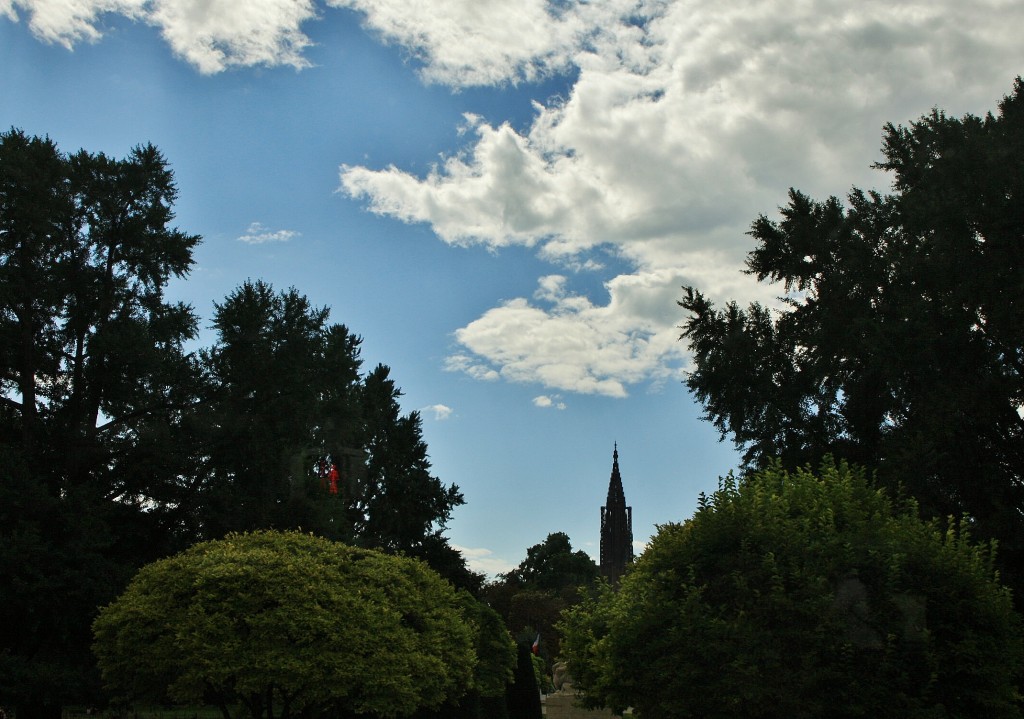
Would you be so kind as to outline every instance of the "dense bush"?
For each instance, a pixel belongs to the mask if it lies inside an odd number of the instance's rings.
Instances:
[[[566,613],[563,644],[577,688],[584,689],[589,702],[621,709],[632,705],[643,717],[928,717],[1021,717],[1017,688],[1022,666],[1022,627],[1008,591],[997,582],[989,548],[973,544],[964,532],[919,520],[913,502],[894,504],[858,471],[827,461],[817,475],[805,470],[789,473],[776,466],[743,479],[727,478],[687,522],[662,526],[617,593],[609,591]]]
[[[448,583],[419,561],[356,548],[294,532],[267,532],[229,535],[226,539],[199,544],[180,554],[144,567],[117,600],[103,609],[94,624],[95,649],[106,684],[126,699],[169,699],[185,703],[214,702],[228,718],[234,706],[242,706],[253,718],[357,714],[403,716],[456,699],[472,686],[476,656],[473,645],[477,619],[467,620],[463,600]],[[478,679],[489,689],[493,679]]]

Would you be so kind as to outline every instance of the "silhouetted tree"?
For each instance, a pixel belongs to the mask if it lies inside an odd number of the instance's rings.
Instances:
[[[504,618],[513,635],[527,634],[531,643],[539,632],[542,638],[540,653],[548,666],[559,653],[559,637],[555,627],[563,610],[580,600],[578,588],[593,585],[599,575],[598,567],[591,557],[581,550],[573,550],[569,536],[563,532],[556,532],[548,535],[544,541],[527,549],[527,557],[514,569],[485,586],[482,591],[482,598]]]
[[[122,160],[83,151],[67,156],[50,141],[12,130],[0,135],[0,431],[0,625],[4,626],[0,666],[0,695],[16,706],[20,717],[59,717],[61,701],[94,692],[95,674],[88,653],[88,626],[97,606],[113,597],[138,565],[173,548],[182,539],[179,503],[184,479],[191,471],[185,415],[197,400],[198,370],[182,345],[195,335],[197,320],[188,306],[165,302],[164,290],[170,278],[187,275],[198,238],[171,227],[176,190],[171,172],[159,151],[151,145],[137,147]]]
[[[781,283],[789,309],[778,313],[756,303],[743,310],[734,302],[719,310],[696,289],[687,288],[681,304],[690,313],[683,329],[696,365],[686,384],[704,405],[706,418],[744,450],[745,466],[757,469],[779,456],[787,468],[817,462],[828,452],[878,470],[878,478],[890,488],[905,486],[931,516],[968,515],[976,536],[999,540],[1000,565],[1020,596],[1024,595],[1024,307],[1024,171],[1024,85],[1018,78],[1012,95],[1001,102],[998,115],[953,119],[937,110],[906,127],[886,126],[882,162],[876,166],[893,174],[894,195],[852,190],[847,208],[835,197],[819,203],[794,190],[779,223],[760,216],[750,230],[757,244],[747,260],[748,269],[760,280]]]
[[[205,441],[196,448],[206,456],[207,476],[203,478],[204,536],[215,538],[229,531],[243,531],[261,528],[303,528],[330,537],[352,540],[351,520],[345,514],[345,499],[351,501],[351,476],[341,477],[341,490],[331,497],[313,473],[318,461],[341,463],[341,448],[357,445],[360,422],[359,340],[342,325],[328,325],[328,309],[315,307],[293,288],[279,293],[262,281],[246,282],[217,305],[213,324],[218,333],[216,344],[202,355],[210,380]]]
[[[362,390],[363,406],[362,446],[368,454],[366,482],[356,503],[356,530],[361,542],[384,549],[413,551],[422,544],[426,537],[439,534],[444,529],[453,509],[465,502],[457,486],[446,487],[431,474],[426,445],[422,437],[422,422],[418,411],[403,416],[398,401],[402,394],[391,377],[389,367],[379,365],[365,377]]]
[[[447,487],[431,473],[419,413],[402,414],[398,400],[402,394],[382,364],[365,376],[361,376],[360,341],[344,325],[329,324],[327,308],[316,308],[295,289],[279,292],[259,281],[245,283],[215,308],[217,343],[202,355],[210,380],[209,401],[204,407],[207,429],[199,448],[206,459],[207,473],[203,480],[203,535],[212,538],[227,532],[265,528],[298,528],[368,547],[422,558],[458,586],[477,592],[483,579],[468,570],[463,559],[442,534],[453,509],[465,501],[456,486]],[[328,482],[327,471],[338,473]]]
[[[24,719],[57,719],[64,701],[95,701],[100,686],[89,648],[88,626],[98,606],[110,601],[139,566],[174,552],[199,539],[216,538],[228,531],[294,527],[426,559],[459,585],[476,590],[481,582],[442,533],[462,494],[431,475],[418,414],[402,415],[396,399],[401,395],[383,366],[362,377],[358,339],[294,289],[279,293],[263,282],[246,282],[215,308],[216,344],[196,356],[184,350],[199,325],[191,307],[164,300],[167,282],[187,275],[198,238],[170,227],[177,190],[164,157],[152,146],[137,147],[123,161],[82,151],[66,156],[52,142],[13,130],[0,134],[0,627],[0,698]],[[343,470],[330,487],[317,471],[322,459]]]
[[[575,591],[578,587],[590,584],[596,580],[599,575],[599,570],[593,559],[583,550],[573,550],[570,539],[564,532],[556,532],[548,535],[544,542],[528,548],[526,557],[517,568],[508,573],[508,577],[522,586],[532,589],[560,593],[566,590]]]

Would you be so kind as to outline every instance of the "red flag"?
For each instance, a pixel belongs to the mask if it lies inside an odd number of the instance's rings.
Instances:
[[[539,632],[532,646],[532,653],[535,655],[539,655],[539,649],[540,635]]]

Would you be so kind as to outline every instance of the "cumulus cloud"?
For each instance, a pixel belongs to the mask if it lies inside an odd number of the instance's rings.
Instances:
[[[301,236],[300,232],[289,230],[272,230],[258,222],[253,222],[249,226],[244,234],[238,237],[236,240],[250,244],[263,244],[273,242],[287,242],[296,237]]]
[[[540,278],[532,302],[522,297],[507,301],[455,332],[456,341],[471,354],[460,353],[449,359],[449,369],[463,371],[477,378],[539,384],[560,391],[616,397],[627,397],[630,386],[645,382],[658,386],[668,380],[682,381],[686,361],[685,348],[678,340],[680,319],[676,302],[681,287],[706,277],[715,279],[715,290],[745,292],[749,278],[736,272],[714,271],[698,264],[691,267],[663,268],[616,276],[604,284],[611,300],[605,305],[594,304],[588,297],[567,291],[565,276],[553,275]],[[534,403],[545,407],[544,399],[537,398]]]
[[[560,410],[564,410],[567,406],[566,403],[561,400],[559,395],[549,396],[545,395],[541,395],[534,398],[533,401],[534,406],[542,408],[552,408]]]
[[[97,27],[99,16],[106,14],[120,14],[134,19],[144,15],[145,0],[0,0],[0,13],[15,21],[19,19],[19,10],[27,14],[29,27],[38,38],[46,42],[59,44],[69,49],[79,42],[96,42],[103,34]]]
[[[428,81],[458,86],[489,85],[532,80],[569,69],[580,48],[601,45],[635,46],[621,36],[637,37],[643,32],[638,25],[623,20],[641,16],[662,3],[631,0],[604,0],[595,3],[542,0],[522,0],[512,3],[501,0],[439,0],[411,3],[406,0],[327,0],[329,5],[357,10],[363,14],[365,26],[390,43],[401,45],[420,62],[422,76]]]
[[[641,274],[621,275],[605,283],[611,299],[607,305],[597,305],[585,296],[568,292],[563,275],[541,277],[532,302],[519,297],[492,309],[455,333],[456,341],[473,355],[460,355],[462,364],[453,369],[472,368],[478,375],[485,370],[493,377],[515,382],[540,384],[560,391],[620,397],[628,395],[628,386],[645,381],[681,380],[685,356],[678,339],[676,304],[680,285],[687,283],[686,269],[658,269]]]
[[[443,404],[436,404],[423,408],[421,411],[425,413],[432,413],[435,420],[440,421],[448,419],[453,414],[453,409]]]
[[[524,0],[512,4],[498,0],[282,0],[0,0],[0,15],[25,19],[38,38],[68,46],[102,37],[104,16],[119,15],[157,26],[176,54],[206,74],[249,65],[305,67],[309,40],[301,28],[339,7],[356,12],[368,31],[406,51],[424,80],[454,87],[524,83],[562,72],[575,82],[565,97],[537,101],[533,122],[526,128],[466,114],[464,144],[423,176],[399,167],[342,166],[340,188],[373,212],[405,222],[426,224],[447,244],[531,248],[560,271],[602,273],[607,298],[569,292],[570,281],[541,278],[537,295],[504,301],[454,333],[459,346],[445,366],[480,380],[530,382],[554,391],[626,395],[630,386],[676,376],[683,359],[677,340],[679,284],[696,284],[714,298],[771,299],[774,293],[737,274],[750,245],[745,232],[759,213],[772,214],[793,185],[817,197],[845,193],[851,184],[886,187],[888,180],[868,168],[879,156],[881,126],[887,121],[908,122],[936,105],[954,114],[986,112],[1020,72],[1024,4],[1013,0],[867,0],[859,3],[819,0],[786,4],[764,0],[603,0]],[[627,268],[616,277],[604,269],[609,257]]]
[[[499,574],[506,573],[515,568],[516,565],[494,555],[493,551],[485,548],[468,548],[454,544],[450,545],[463,555],[471,571],[481,572],[490,577],[494,577]]]
[[[302,23],[315,17],[316,13],[312,0],[209,0],[199,3],[188,0],[156,0],[148,5],[146,21],[160,28],[163,37],[177,54],[206,74],[214,73],[236,66],[270,66],[285,65],[301,69],[309,65],[302,52],[312,43],[300,29]]]
[[[778,3],[751,0],[725,4],[703,0],[639,3],[636,16],[608,18],[601,33],[575,32],[576,46],[552,29],[548,46],[577,72],[568,97],[536,104],[534,122],[524,130],[466,115],[466,145],[422,177],[397,167],[341,167],[341,188],[373,212],[411,223],[426,223],[445,243],[494,249],[514,245],[532,248],[557,266],[575,271],[599,271],[602,258],[613,257],[629,269],[604,281],[609,298],[567,292],[568,278],[542,277],[534,296],[508,299],[454,333],[460,346],[448,366],[476,377],[535,383],[552,390],[624,396],[632,385],[677,377],[685,360],[678,338],[680,285],[694,284],[716,299],[773,300],[777,290],[757,285],[739,272],[750,245],[745,231],[760,213],[772,215],[792,185],[818,196],[845,193],[852,184],[885,188],[889,180],[869,167],[879,156],[882,126],[886,121],[908,122],[937,104],[955,114],[986,111],[1010,86],[1024,57],[1015,28],[1024,23],[1024,4],[993,0],[969,7],[955,0],[847,3],[816,0],[781,10]],[[421,37],[398,23],[390,9],[373,10],[366,3],[367,22],[393,40],[416,47],[430,77],[458,86],[480,80],[458,70],[430,24]],[[486,42],[472,37],[463,50],[479,49],[486,68]],[[531,55],[552,69],[561,62],[534,49]],[[579,14],[556,22],[583,22]]]
[[[550,0],[525,0],[512,4],[498,0],[451,0],[410,3],[400,0],[325,0],[324,6],[354,10],[362,15],[365,27],[386,42],[400,45],[415,59],[424,80],[458,86],[487,85],[534,80],[569,69],[579,48],[613,44],[615,36],[637,34],[637,27],[620,21],[644,11],[634,0],[606,0],[600,3],[554,2]],[[301,27],[319,17],[324,7],[311,0],[120,0],[0,0],[0,14],[16,21],[23,12],[33,33],[40,39],[70,48],[80,42],[95,42],[103,36],[103,16],[119,15],[158,27],[173,51],[203,73],[216,73],[232,67],[285,65],[300,68],[310,65],[303,53],[312,43]]]
[[[0,0],[0,13],[17,20],[20,9],[27,17],[30,30],[42,40],[71,48],[82,41],[95,42],[102,37],[101,19],[107,15],[120,15],[158,27],[175,54],[187,61],[204,74],[216,73],[232,67],[285,65],[300,68],[310,65],[302,53],[312,43],[300,29],[302,24],[316,17],[317,13],[313,0],[205,0],[199,3],[192,0]]]
[[[526,133],[466,116],[476,139],[423,178],[395,168],[342,167],[342,187],[352,196],[366,199],[370,210],[411,222],[427,222],[442,239],[453,244],[538,245],[547,256],[574,255],[610,243],[641,265],[660,261],[662,254],[723,245],[735,251],[744,238],[734,230],[751,220],[749,206],[771,210],[794,177],[820,177],[819,184],[844,191],[854,170],[861,177],[876,154],[881,126],[887,119],[916,116],[946,95],[951,76],[966,83],[974,69],[985,64],[1006,89],[1021,58],[1015,33],[995,9],[984,18],[956,2],[839,4],[821,0],[779,13],[776,4],[761,2],[716,3],[679,1],[665,4],[637,33],[620,33],[589,51],[577,50],[572,58],[580,74],[568,100],[537,106],[537,118]],[[1024,21],[1024,10],[1010,11]],[[371,19],[390,12],[375,10]]]

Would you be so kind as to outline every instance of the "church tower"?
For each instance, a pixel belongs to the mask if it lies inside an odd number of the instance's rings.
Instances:
[[[613,586],[617,585],[628,564],[633,561],[632,534],[632,508],[626,506],[618,462],[617,442],[613,454],[613,463],[606,504],[601,510],[600,572]]]

